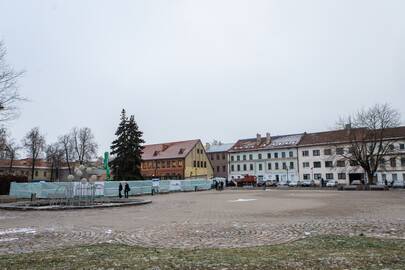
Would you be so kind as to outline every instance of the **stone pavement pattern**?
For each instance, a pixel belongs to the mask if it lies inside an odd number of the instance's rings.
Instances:
[[[369,236],[405,239],[405,191],[381,192],[352,192],[298,190],[292,191],[268,190],[241,190],[239,191],[212,191],[192,193],[178,193],[144,198],[152,199],[153,203],[148,205],[117,208],[68,211],[41,211],[17,212],[0,210],[0,254],[28,252],[72,246],[77,244],[120,243],[150,247],[173,247],[186,248],[219,247],[242,247],[284,243],[312,235],[325,234],[363,234]]]

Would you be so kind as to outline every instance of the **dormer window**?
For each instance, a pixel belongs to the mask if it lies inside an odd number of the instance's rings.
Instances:
[[[185,149],[184,148],[180,148],[179,153],[178,151],[179,155],[182,155],[184,153]]]

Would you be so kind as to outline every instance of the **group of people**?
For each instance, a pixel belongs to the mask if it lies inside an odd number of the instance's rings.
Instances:
[[[218,181],[214,180],[214,188],[217,190],[222,191],[224,188],[224,182],[222,181]]]
[[[124,187],[124,189],[122,183],[120,181],[118,189],[119,193],[119,198],[122,198],[122,191],[124,190],[124,194],[125,198],[129,198],[129,193],[131,189],[130,188],[128,183],[126,181]]]

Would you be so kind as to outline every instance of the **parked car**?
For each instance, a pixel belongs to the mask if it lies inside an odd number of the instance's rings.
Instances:
[[[291,187],[295,187],[300,186],[302,185],[300,181],[292,181],[287,184]]]
[[[302,181],[302,186],[305,187],[311,187],[315,186],[315,181],[313,180],[306,180]]]
[[[326,187],[336,187],[338,184],[339,183],[335,180],[331,180],[326,183]]]

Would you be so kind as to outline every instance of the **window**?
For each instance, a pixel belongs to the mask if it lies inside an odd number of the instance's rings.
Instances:
[[[220,172],[220,166],[217,166],[217,172]]]
[[[394,182],[398,180],[398,177],[396,173],[394,174],[392,174],[392,181],[394,181]]]
[[[262,171],[263,167],[262,164],[259,164],[259,171]]]
[[[303,168],[309,168],[310,167],[310,163],[308,162],[303,162]]]
[[[47,172],[46,171],[43,173],[44,177],[47,177]]]
[[[314,162],[313,164],[314,166],[312,167],[317,168],[321,168],[321,162]]]
[[[247,171],[247,165],[245,164],[243,164],[243,170],[246,171]]]
[[[303,177],[304,180],[310,180],[310,174],[304,174]]]
[[[38,171],[35,171],[35,175],[37,178],[38,174]]]
[[[309,151],[305,150],[306,151],[302,151],[302,156],[309,156]]]
[[[208,162],[204,161],[204,167],[207,168],[207,163]]]
[[[401,166],[405,166],[405,158],[401,158]]]
[[[341,180],[345,180],[346,178],[346,173],[339,173],[338,175],[338,179]]]
[[[354,160],[350,160],[350,166],[354,167],[357,166],[358,166],[358,162]]]
[[[279,165],[277,161],[275,164],[275,169],[278,170],[279,169]]]
[[[333,173],[327,173],[326,175],[326,179],[329,180],[333,180],[334,178],[334,177]]]
[[[182,167],[183,163],[180,159],[178,162],[178,167]],[[158,165],[159,165],[159,164],[158,163]]]
[[[268,170],[272,170],[272,164],[270,163],[268,163]]]
[[[294,155],[293,156],[293,151],[291,151],[289,152],[289,156],[291,159]]]
[[[314,179],[316,180],[320,180],[322,178],[322,174],[319,173],[315,173],[317,174],[314,174]]]
[[[324,155],[330,156],[331,154],[332,156],[332,150],[330,149],[324,149]]]
[[[387,179],[386,174],[382,174],[382,180],[385,182]]]
[[[385,165],[385,159],[383,158],[379,160],[381,161],[380,162],[379,161],[380,165],[383,165],[381,166]]]
[[[237,161],[240,161],[240,157],[241,156],[237,155]]]
[[[234,161],[234,156],[232,154],[231,159],[231,161]]]
[[[396,167],[396,158],[391,158],[390,161],[390,166],[392,167]]]
[[[162,168],[166,168],[166,162],[164,161],[162,161]],[[194,167],[196,167],[196,161],[193,162]]]
[[[278,158],[278,153],[274,153],[274,158]]]
[[[231,170],[233,173],[234,169],[234,165],[231,165]]]
[[[243,160],[246,160],[246,155],[243,155]]]
[[[400,150],[405,150],[405,144],[400,144]]]
[[[332,168],[333,166],[333,162],[331,161],[325,161],[325,167],[328,168]]]
[[[253,160],[253,155],[251,153],[249,156],[249,160]]]
[[[267,158],[270,159],[271,159],[271,153],[267,153]]]
[[[226,166],[223,166],[222,169],[223,172],[226,172]]]
[[[240,165],[238,163],[237,167],[237,171],[240,171]]]
[[[345,167],[346,165],[345,166],[345,161],[344,160],[341,160],[337,161],[337,167]]]
[[[282,157],[282,158],[286,158],[286,153],[284,152],[281,153]]]
[[[340,155],[344,154],[344,148],[336,148],[336,154]]]
[[[254,168],[253,164],[250,164],[250,170],[253,171],[254,169]]]
[[[320,150],[313,150],[313,156],[320,156]]]
[[[218,153],[216,156],[217,161],[218,160],[220,160],[220,155]]]
[[[200,161],[197,161],[197,167],[200,167]]]
[[[261,160],[262,158],[262,154],[258,154],[258,159]]]
[[[289,169],[294,169],[294,162],[290,162]]]
[[[226,158],[226,156],[224,152],[222,155],[222,159],[225,160]]]
[[[283,169],[286,170],[287,170],[287,166],[286,162],[283,162],[282,165]]]
[[[390,144],[389,146],[389,150],[393,151],[395,148],[393,144]]]
[[[401,176],[403,176],[403,181],[405,181],[405,173]]]

